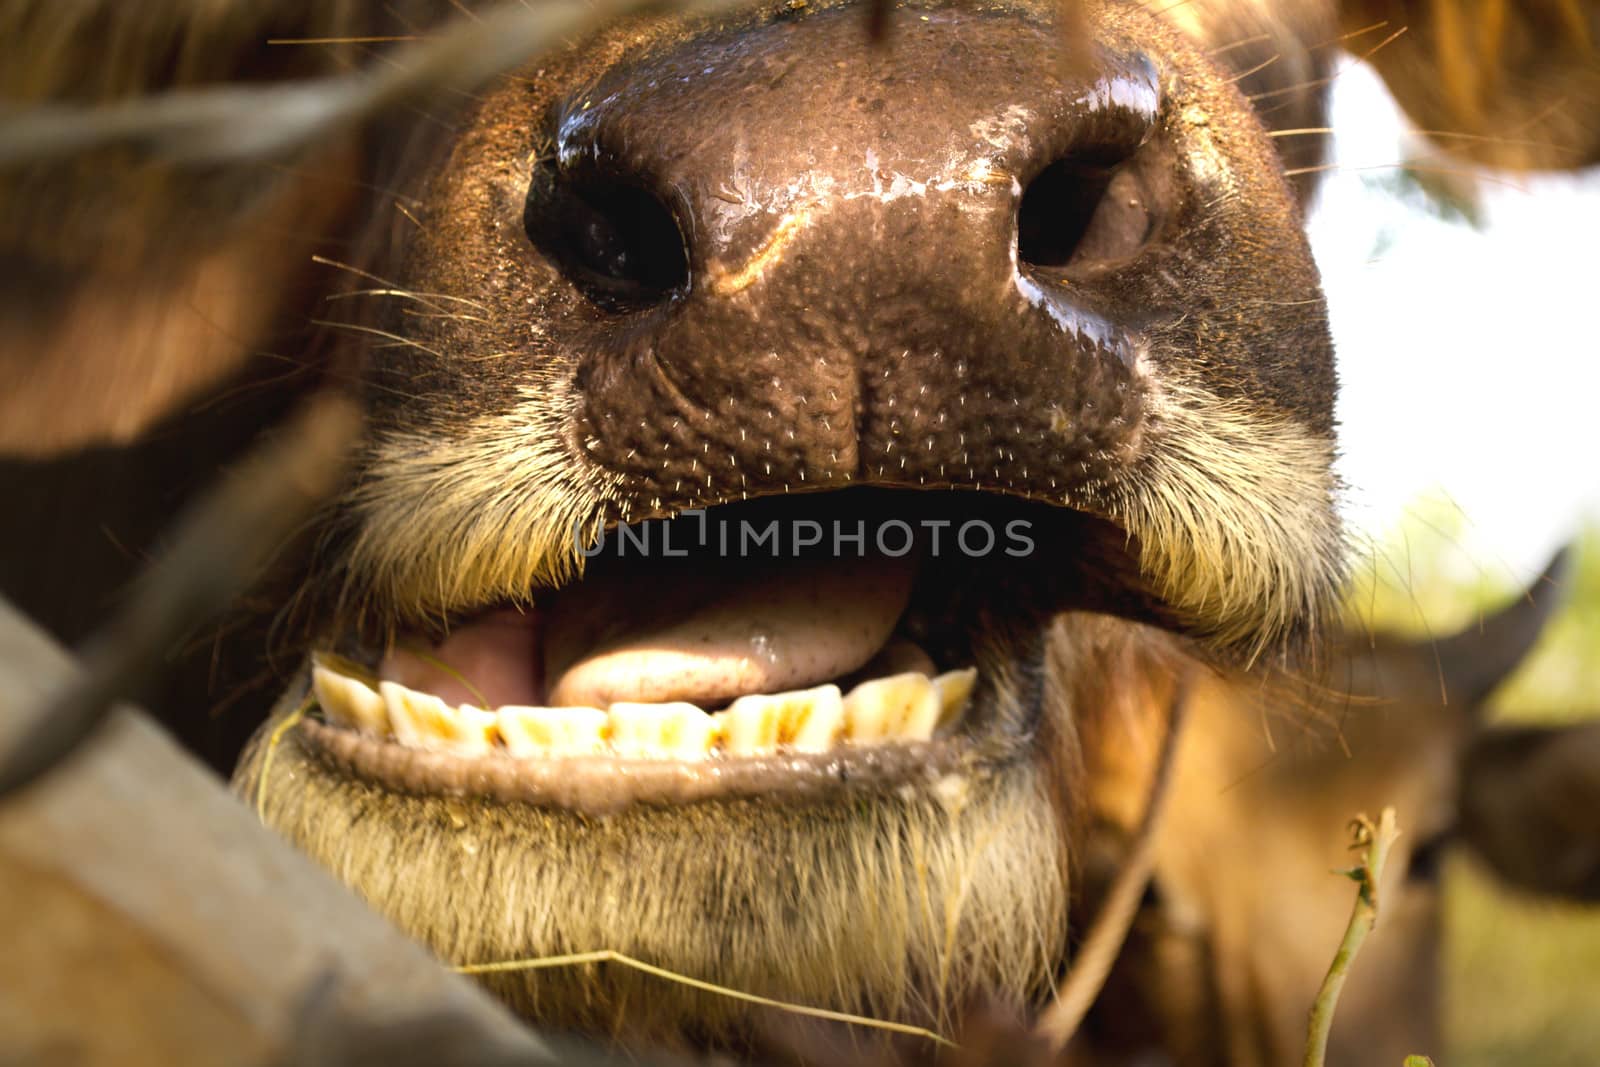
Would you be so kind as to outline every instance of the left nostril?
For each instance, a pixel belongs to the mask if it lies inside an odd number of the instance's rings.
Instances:
[[[1017,251],[1019,263],[1034,267],[1061,268],[1128,259],[1141,249],[1152,228],[1151,206],[1141,193],[1132,162],[1112,150],[1076,153],[1052,163],[1027,186],[1019,205],[1017,219]]]
[[[535,246],[558,265],[587,297],[608,310],[625,311],[660,303],[688,284],[688,265],[684,239],[673,213],[659,198],[640,185],[618,177],[558,171],[553,163],[537,165],[524,208],[524,229]]]

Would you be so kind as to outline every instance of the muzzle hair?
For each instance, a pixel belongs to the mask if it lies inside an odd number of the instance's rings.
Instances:
[[[1154,395],[1148,453],[1113,499],[1111,516],[1140,543],[1141,568],[1159,595],[1202,633],[1251,659],[1279,642],[1314,631],[1337,607],[1348,552],[1336,507],[1338,482],[1331,470],[1333,441],[1317,437],[1285,416],[1276,418],[1193,385],[1167,383]]]
[[[565,445],[575,400],[565,388],[529,386],[525,401],[504,414],[470,419],[466,432],[446,437],[430,432],[391,431],[380,434],[371,446],[367,478],[353,490],[351,508],[357,527],[347,555],[345,606],[382,604],[396,616],[415,618],[498,600],[524,600],[533,588],[558,585],[581,573],[582,561],[574,535],[592,532],[614,490],[612,477],[585,464]]]

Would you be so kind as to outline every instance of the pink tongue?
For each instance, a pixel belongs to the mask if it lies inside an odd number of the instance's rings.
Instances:
[[[657,581],[635,580],[588,600],[582,587],[553,611],[549,623],[549,706],[583,705],[603,708],[614,701],[662,702],[687,701],[711,711],[743,694],[783,692],[824,682],[860,668],[885,645],[909,600],[916,564],[911,558],[870,557],[862,559],[775,560],[759,565],[735,564],[739,574],[722,565],[718,580],[689,570]],[[585,629],[599,636],[593,643],[579,636]]]
[[[387,653],[378,669],[379,677],[440,697],[449,705],[467,704],[492,708],[507,705],[535,705],[539,704],[538,618],[535,613],[508,609],[490,613],[452,631],[443,641],[429,650],[409,643]]]

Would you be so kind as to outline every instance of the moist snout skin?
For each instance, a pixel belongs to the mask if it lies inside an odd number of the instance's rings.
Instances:
[[[1069,961],[1088,757],[1111,720],[1159,729],[1195,665],[1280,655],[1315,634],[1343,573],[1331,465],[1334,383],[1324,303],[1282,165],[1230,74],[1157,15],[1121,3],[1083,5],[1084,41],[1064,42],[1055,4],[920,4],[894,8],[890,43],[874,45],[854,3],[643,17],[613,25],[481,94],[455,127],[420,134],[404,172],[421,207],[387,234],[373,272],[394,284],[368,301],[361,359],[370,427],[356,477],[324,522],[290,621],[313,656],[237,772],[267,820],[448,961],[462,964],[607,949],[759,996],[951,1031],[963,1009],[981,1001],[1025,1015],[1041,1004]],[[563,968],[485,978],[512,1008],[554,1029],[792,1055],[761,1008],[619,968]],[[918,533],[914,550],[729,551],[712,539],[686,557],[589,558],[586,545],[692,515],[784,536],[800,523],[875,535],[895,520]]]

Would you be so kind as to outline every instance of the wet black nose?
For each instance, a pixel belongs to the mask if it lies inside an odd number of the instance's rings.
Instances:
[[[861,8],[841,7],[720,38],[714,34],[618,65],[582,95],[566,99],[549,118],[549,151],[534,162],[523,221],[530,239],[582,296],[598,338],[579,374],[590,454],[624,470],[664,509],[776,488],[865,481],[1047,487],[1048,471],[1108,465],[1141,420],[1129,382],[1137,342],[1096,295],[1095,279],[1140,257],[1171,203],[1157,167],[1145,162],[1163,102],[1154,65],[1133,50],[1069,47],[1051,23],[1004,12],[936,11],[903,22],[886,48],[869,41]]]
[[[599,166],[558,167],[551,162],[535,169],[523,221],[529,235],[597,306],[617,312],[641,309],[686,294],[690,283],[691,239],[679,217],[705,217],[704,205],[676,207],[653,174],[610,172]],[[1136,252],[1151,230],[1153,204],[1141,198],[1135,187],[1132,196],[1112,195],[1112,182],[1132,154],[1127,145],[1106,141],[1079,147],[1052,161],[1029,182],[1016,206],[1013,238],[1017,262],[1024,267],[1088,269],[1098,264],[1113,263]],[[715,254],[701,247],[695,257],[700,262],[716,262]]]
[[[847,220],[832,233],[854,266],[863,235],[850,220],[864,221],[878,234],[899,215],[946,215],[929,227],[902,224],[875,259],[896,277],[923,259],[918,242],[964,248],[1008,273],[1013,255],[1022,267],[1061,268],[1116,260],[1134,252],[1149,230],[1150,205],[1110,193],[1117,174],[1149,136],[1160,103],[1154,69],[1142,56],[1069,48],[1051,28],[1013,17],[943,13],[906,25],[886,47],[868,41],[862,11],[846,8],[724,39],[706,38],[646,60],[621,65],[583,96],[566,100],[551,120],[551,151],[534,164],[524,218],[528,235],[597,306],[616,311],[636,310],[685,296],[698,285],[725,293],[748,287],[799,236],[820,247],[834,218]]]

